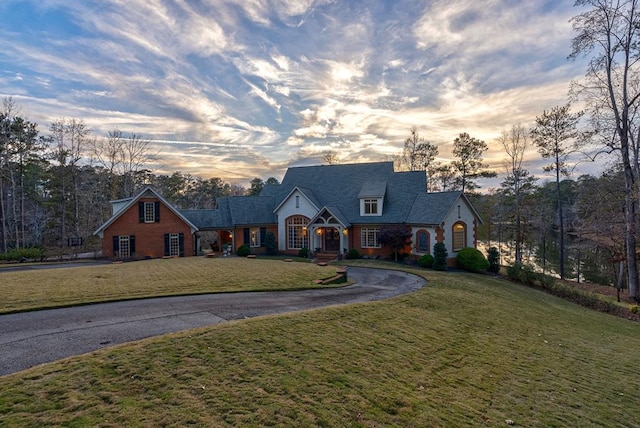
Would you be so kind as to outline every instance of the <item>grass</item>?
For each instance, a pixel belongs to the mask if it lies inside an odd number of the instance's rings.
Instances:
[[[330,267],[321,267],[311,263],[286,263],[281,261],[239,258],[210,259],[198,257],[147,260],[129,263],[9,272],[0,272],[0,314],[32,309],[57,307],[114,300],[160,296],[217,292],[297,289],[314,287],[313,280],[333,276],[336,272]]]
[[[0,378],[0,426],[339,426],[505,426],[508,419],[518,426],[611,426],[638,427],[637,404],[640,400],[640,381],[636,372],[640,339],[637,323],[595,312],[539,291],[487,276],[414,270],[428,279],[431,286],[412,294],[383,301],[238,321],[114,347]]]

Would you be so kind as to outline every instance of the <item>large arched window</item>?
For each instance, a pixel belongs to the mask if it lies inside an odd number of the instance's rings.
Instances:
[[[303,216],[292,216],[287,219],[287,245],[288,249],[297,249],[308,248],[307,226],[309,219]]]
[[[416,243],[417,241],[416,248],[417,252],[422,253],[430,253],[430,233],[425,230],[419,230],[416,235]]]
[[[456,222],[452,227],[452,251],[456,252],[467,246],[466,239],[467,234],[466,233],[466,225],[462,222]]]

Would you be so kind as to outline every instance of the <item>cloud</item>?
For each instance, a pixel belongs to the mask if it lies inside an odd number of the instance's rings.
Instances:
[[[583,64],[566,62],[572,30],[568,20],[574,12],[569,5],[557,2],[471,1],[390,1],[204,0],[196,3],[183,0],[105,0],[98,3],[46,0],[3,3],[0,7],[0,94],[14,95],[45,130],[50,122],[61,117],[80,117],[100,135],[113,128],[139,133],[153,141],[160,153],[157,168],[217,176],[270,176],[290,163],[319,162],[323,150],[337,150],[344,161],[384,161],[400,151],[410,127],[417,126],[420,133],[440,146],[442,160],[449,158],[452,141],[459,132],[467,132],[490,143],[487,159],[498,166],[502,155],[493,142],[503,129],[517,123],[528,124],[544,109],[563,103],[570,80],[582,75]],[[27,31],[6,16],[28,9],[32,23]]]

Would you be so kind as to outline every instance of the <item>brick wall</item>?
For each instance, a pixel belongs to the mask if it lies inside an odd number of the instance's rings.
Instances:
[[[184,256],[194,256],[194,245],[190,227],[168,208],[160,202],[160,221],[153,223],[139,223],[138,203],[136,203],[124,213],[104,231],[102,246],[103,255],[107,257],[114,257],[113,244],[113,236],[135,235],[135,253],[132,258],[141,259],[146,257],[157,258],[165,255],[165,233],[182,233],[184,237]],[[159,202],[154,198],[141,198],[138,202]]]

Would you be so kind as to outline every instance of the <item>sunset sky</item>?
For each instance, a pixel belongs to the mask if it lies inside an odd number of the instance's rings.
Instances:
[[[47,134],[50,123],[61,118],[82,118],[98,137],[116,128],[126,133],[136,133],[152,141],[158,153],[157,173],[183,172],[247,185],[252,177],[281,179],[286,167],[321,164],[323,151],[337,151],[343,163],[387,160],[399,153],[411,127],[440,148],[440,161],[450,160],[453,140],[461,131],[486,141],[491,148],[484,157],[498,173],[502,171],[503,150],[494,140],[514,123],[529,126],[546,109],[566,103],[570,81],[584,76],[586,60],[568,61],[573,36],[570,18],[579,12],[571,0],[447,0],[443,1],[289,0],[1,0],[0,5],[0,98],[12,97],[28,119],[39,124],[40,133]],[[533,147],[527,165],[533,174],[542,177],[542,161]],[[602,165],[583,164],[577,172],[598,172]]]

